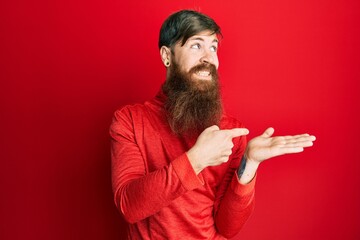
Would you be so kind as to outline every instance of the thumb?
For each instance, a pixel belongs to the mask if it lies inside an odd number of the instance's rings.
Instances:
[[[208,131],[211,132],[220,130],[218,126],[217,125],[213,125],[209,127],[204,130],[204,131]]]
[[[234,128],[230,130],[231,139],[232,138],[233,138],[246,135],[249,133],[249,130],[245,128]]]
[[[261,136],[267,138],[268,138],[272,136],[274,132],[274,128],[270,127],[268,128],[267,128]]]

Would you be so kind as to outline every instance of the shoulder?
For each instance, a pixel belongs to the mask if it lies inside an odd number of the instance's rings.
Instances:
[[[133,104],[131,105],[125,105],[119,108],[114,112],[112,120],[110,127],[110,130],[114,132],[120,132],[124,130],[124,129],[128,129],[133,131],[134,126],[137,126],[140,122],[141,124],[144,113],[145,109],[144,104]]]
[[[125,105],[117,109],[114,114],[114,118],[117,119],[126,118],[135,120],[139,118],[141,119],[147,113],[152,110],[156,112],[161,111],[161,110],[163,106],[163,101],[159,100],[160,97],[158,96],[159,94],[157,96],[142,103],[131,104]]]
[[[125,105],[117,109],[114,113],[114,117],[117,121],[117,119],[126,118],[132,118],[137,115],[140,114],[145,111],[145,107],[144,104],[134,104],[130,105]]]
[[[135,128],[140,125],[141,125],[143,112],[144,112],[144,105],[142,104],[135,104],[131,105],[125,105],[119,108],[115,111],[111,122],[109,132],[110,130],[110,136],[111,136],[116,139],[120,136],[127,139],[132,139],[134,135],[135,131]]]

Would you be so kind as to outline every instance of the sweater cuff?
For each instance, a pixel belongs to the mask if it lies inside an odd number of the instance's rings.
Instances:
[[[186,154],[184,153],[173,161],[171,163],[182,184],[186,190],[191,190],[195,189],[204,185],[204,180],[201,173],[197,175],[192,167],[188,158]]]
[[[248,184],[242,184],[239,182],[237,172],[235,172],[231,184],[231,189],[238,195],[243,196],[248,195],[254,191],[256,179],[257,174],[254,177]]]

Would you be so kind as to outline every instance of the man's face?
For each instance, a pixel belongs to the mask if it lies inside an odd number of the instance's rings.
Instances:
[[[219,88],[217,70],[218,66],[217,49],[218,41],[216,35],[212,35],[208,32],[201,32],[201,33],[191,37],[187,41],[182,47],[179,42],[173,49],[173,53],[171,56],[171,64],[168,69],[167,80],[163,86],[163,90],[167,97],[165,108],[168,112],[169,119],[169,123],[173,131],[177,133],[199,133],[207,127],[219,123],[222,112],[222,107]]]
[[[173,49],[174,53],[172,56],[172,61],[176,63],[179,67],[181,72],[185,73],[189,73],[193,68],[202,64],[211,64],[215,66],[216,70],[218,69],[219,63],[217,55],[218,41],[216,34],[213,34],[209,31],[203,31],[198,34],[193,36],[189,38],[182,47],[180,42],[175,45]],[[191,80],[196,81],[210,81],[214,79],[209,68],[204,67],[192,72],[190,76]]]

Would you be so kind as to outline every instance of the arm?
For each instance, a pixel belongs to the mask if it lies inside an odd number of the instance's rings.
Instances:
[[[128,222],[133,223],[152,215],[164,207],[168,205],[175,199],[188,191],[196,188],[202,185],[201,179],[194,172],[185,153],[166,166],[150,173],[146,173],[146,165],[136,142],[134,132],[134,123],[131,118],[131,115],[126,108],[116,113],[110,128],[111,142],[112,174],[112,181],[115,203],[118,208]]]
[[[253,210],[254,204],[254,191],[255,179],[250,183],[245,185],[239,183],[236,171],[238,167],[246,146],[246,137],[236,138],[248,134],[248,130],[243,128],[237,128],[226,130],[221,130],[216,126],[212,126],[201,133],[193,147],[187,153],[192,164],[194,166],[195,172],[199,172],[206,167],[219,165],[229,160],[229,156],[232,155],[228,170],[227,170],[217,190],[214,205],[214,218],[217,231],[225,237],[229,238],[237,234],[250,215]],[[233,140],[237,146],[234,148]]]
[[[246,141],[245,136],[239,139],[237,147],[232,156],[232,162],[217,193],[217,199],[215,203],[215,222],[218,232],[228,239],[234,236],[238,233],[250,216],[253,211],[255,204],[255,187],[256,177],[253,178],[252,181],[247,184],[241,184],[238,179],[237,169],[239,168],[240,160],[246,148]]]

